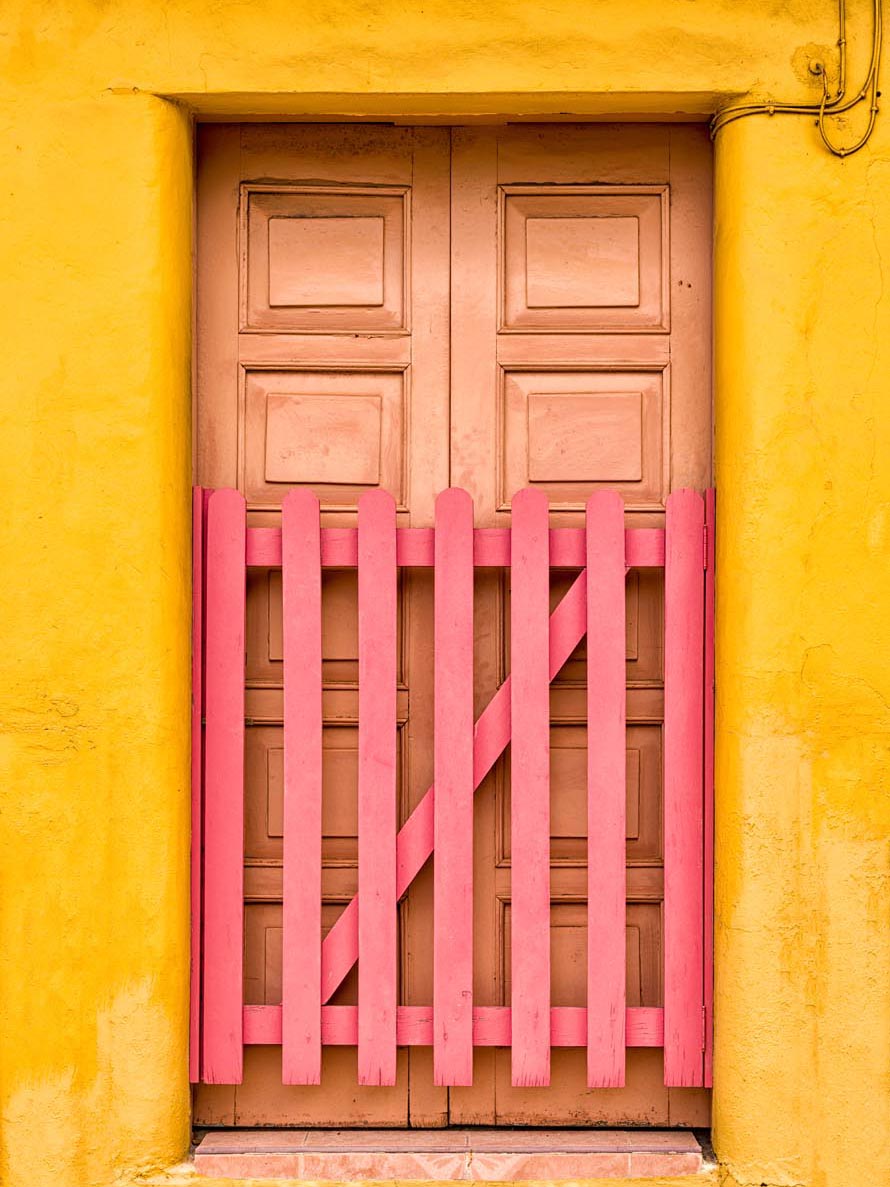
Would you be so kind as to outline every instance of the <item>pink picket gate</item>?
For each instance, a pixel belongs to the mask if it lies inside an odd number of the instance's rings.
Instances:
[[[474,1046],[510,1047],[514,1085],[547,1085],[553,1047],[586,1047],[590,1087],[623,1086],[626,1046],[663,1046],[666,1086],[710,1086],[712,1013],[714,493],[683,490],[668,495],[665,528],[625,529],[622,499],[604,490],[590,496],[584,528],[549,528],[547,498],[531,488],[513,496],[511,528],[474,528],[472,498],[460,489],[445,490],[436,501],[435,528],[398,528],[392,496],[375,489],[360,498],[357,528],[321,528],[318,499],[308,490],[293,490],[285,497],[280,528],[248,527],[244,498],[236,490],[197,491],[194,498],[191,1079],[205,1083],[240,1084],[245,1044],[281,1044],[284,1084],[319,1084],[323,1045],[357,1045],[360,1084],[394,1084],[399,1045],[431,1045],[437,1085],[471,1084]],[[249,566],[281,567],[283,584],[284,760],[282,1003],[245,1006],[243,989],[244,893],[245,589]],[[625,991],[625,575],[634,568],[664,568],[663,1007],[627,1007]],[[588,808],[587,1007],[551,1006],[549,685],[587,635]],[[322,569],[358,568],[358,892],[322,940]],[[511,1006],[480,1006],[473,1003],[473,795],[509,743],[511,750]],[[397,818],[397,580],[399,566],[434,568],[434,784],[399,830]],[[511,672],[477,719],[473,716],[473,573],[478,566],[511,568]],[[398,1004],[397,913],[399,901],[429,858],[434,861],[433,1002],[423,1007]],[[578,569],[573,585],[550,613],[550,570]],[[358,1006],[327,1004],[358,961]]]

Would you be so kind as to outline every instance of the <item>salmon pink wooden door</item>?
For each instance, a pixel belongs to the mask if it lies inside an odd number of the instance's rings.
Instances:
[[[710,481],[709,166],[706,135],[692,127],[523,126],[469,129],[254,124],[206,126],[199,135],[196,475],[205,492],[196,496],[196,702],[193,1055],[199,1125],[698,1124],[708,1121],[707,565],[702,498]]]
[[[516,493],[529,484],[548,499],[551,525],[583,527],[586,502],[593,493],[616,490],[624,502],[626,527],[664,527],[666,497],[671,490],[708,487],[711,476],[710,336],[710,177],[707,139],[697,127],[527,126],[452,131],[451,481],[472,493],[480,525],[507,524]],[[666,1001],[664,771],[665,666],[664,571],[634,567],[625,582],[626,839],[625,998],[636,1007],[661,1006]],[[553,681],[550,693],[550,998],[555,1007],[585,1006],[590,962],[615,963],[589,936],[588,898],[601,899],[600,876],[613,878],[600,822],[588,821],[588,785],[615,777],[590,765],[602,760],[601,744],[590,754],[587,724],[588,666],[614,637],[594,624],[595,650],[582,643]],[[543,1124],[592,1122],[697,1123],[707,1116],[705,1093],[667,1085],[661,1050],[632,1047],[627,1052],[626,1087],[605,1092],[587,1087],[587,1054],[580,1048],[552,1051],[548,1091],[516,1084],[509,1049],[477,1052],[474,1085],[451,1091],[450,1118],[463,1123]],[[545,860],[543,852],[516,854],[515,741],[493,771],[476,810],[475,992],[506,1004],[513,995],[516,873]],[[502,571],[477,577],[477,712],[511,670],[512,575]],[[551,605],[567,591],[575,574],[557,570],[551,574]],[[604,852],[588,865],[588,836],[603,838]]]

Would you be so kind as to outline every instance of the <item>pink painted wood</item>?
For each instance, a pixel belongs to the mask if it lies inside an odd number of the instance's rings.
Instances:
[[[529,488],[519,491],[512,499],[510,640],[511,648],[511,961],[512,1026],[511,1074],[513,1086],[538,1086],[550,1084],[550,871],[549,564],[548,501],[542,491]]]
[[[704,698],[704,993],[705,1015],[705,1051],[704,1082],[706,1087],[713,1087],[713,991],[714,905],[714,727],[715,705],[715,592],[716,496],[713,488],[705,491],[706,544],[705,601]]]
[[[623,1010],[627,1045],[659,1045],[666,1033],[665,1083],[691,1085],[710,1080],[710,1048],[713,822],[713,556],[703,577],[704,512],[699,496],[681,491],[668,501],[667,531],[626,531],[622,543],[628,564],[666,565],[665,876],[665,1009]],[[205,608],[207,727],[207,856],[204,875],[207,937],[203,958],[206,1021],[203,1038],[203,1079],[210,1083],[231,1083],[240,1080],[242,1032],[245,1043],[282,1040],[282,1008],[241,1006],[242,868],[242,781],[229,776],[243,764],[244,561],[282,562],[282,531],[254,528],[245,541],[243,500],[233,490],[209,495],[205,547],[207,579],[206,608],[196,602],[196,634]],[[548,678],[557,673],[589,627],[591,657],[597,653],[591,608],[603,595],[592,590],[587,607],[588,574],[582,572],[554,613],[550,631]],[[436,846],[434,795],[431,787],[397,837],[390,919],[395,924],[395,904]],[[512,680],[508,677],[476,723],[472,785],[478,786],[511,738]],[[418,529],[395,530],[394,508],[385,495],[390,582],[392,688],[395,692],[395,564],[433,562],[434,537]],[[357,903],[354,899],[324,944],[323,997],[327,1001],[355,961],[360,945]],[[396,1043],[433,1043],[434,1010],[395,1006],[395,950],[393,945],[389,1051],[394,1072]],[[361,970],[359,1008],[318,1006],[318,1041],[361,1043]],[[470,1013],[474,1045],[509,1045],[515,1028],[509,1008],[478,1008]],[[549,1045],[592,1045],[587,1010],[549,1009]],[[354,530],[328,529],[315,542],[323,564],[346,563],[364,553]],[[473,532],[473,562],[478,565],[502,563],[510,535],[494,529]],[[549,543],[565,565],[578,563],[576,529],[550,531]],[[395,704],[392,709],[391,838],[395,835]],[[195,585],[200,590],[201,552],[197,510],[201,500],[196,491]],[[707,517],[713,546],[713,492],[707,493]],[[201,683],[200,651],[196,649],[195,690]],[[193,755],[194,770],[200,775],[200,745]],[[709,1022],[703,1040],[703,1005]],[[380,952],[378,931],[371,948]],[[366,551],[379,557],[377,544]],[[591,573],[600,569],[588,559]]]
[[[242,1078],[243,845],[245,606],[245,501],[237,491],[225,489],[212,492],[207,507],[206,561],[205,778],[203,1000],[203,1079],[206,1083],[237,1084]]]
[[[205,494],[202,488],[193,488],[192,524],[192,608],[191,795],[190,889],[190,916],[191,920],[190,953],[189,1075],[192,1083],[200,1082],[201,947],[202,912],[201,893],[203,833],[203,727],[204,703],[203,699],[204,591],[204,536]]]
[[[512,1012],[510,1007],[474,1007],[473,1012],[473,1044],[478,1047],[491,1046],[510,1047],[512,1035]],[[279,1045],[282,1037],[282,1007],[273,1005],[263,1006],[244,1006],[244,1042],[249,1045]],[[664,1038],[662,1007],[632,1007],[625,1010],[627,1045],[631,1047],[662,1047]],[[553,1007],[550,1011],[550,1042],[552,1047],[585,1047],[587,1040],[587,1010],[582,1007]],[[397,1013],[397,1041],[399,1046],[432,1046],[434,1032],[433,1009],[425,1006],[399,1006]],[[325,1045],[356,1046],[358,1031],[358,1009],[354,1006],[327,1006],[322,1007],[322,1038]]]
[[[664,842],[664,986],[665,1030],[664,1077],[668,1087],[702,1086],[703,1082],[703,990],[704,968],[703,935],[703,882],[704,586],[704,503],[699,493],[683,489],[668,495],[666,525],[665,599]]]
[[[473,504],[468,492],[454,488],[439,494],[435,506],[434,697],[434,912],[433,943],[434,1079],[435,1085],[473,1085],[473,725]]]
[[[432,853],[434,845],[434,820],[433,787],[427,791],[399,832],[397,842],[397,893],[400,899]],[[511,680],[509,676],[498,689],[476,722],[474,738],[474,788],[478,788],[510,741]],[[556,676],[584,636],[586,628],[586,572],[582,571],[558,604],[550,619],[550,643],[549,680]],[[353,967],[358,956],[358,901],[353,897],[324,940],[322,951],[322,999],[328,1002]]]
[[[282,986],[283,1004],[282,1080],[284,1084],[307,1085],[321,1083],[321,1054],[322,752],[322,623],[319,500],[309,489],[292,489],[285,497],[282,507],[283,650],[284,684],[284,789]]]
[[[624,1086],[625,1077],[626,929],[626,747],[624,506],[621,497],[614,492],[598,491],[587,502],[587,626],[588,806],[588,854],[587,1083],[592,1088]]]
[[[358,919],[358,1082],[370,1085],[393,1085],[396,1079],[397,933],[396,854],[397,660],[397,586],[395,502],[388,492],[373,489],[360,498],[358,508],[358,648],[359,652],[358,827],[359,831],[358,896],[360,907]]]
[[[625,550],[628,567],[664,567],[664,530],[656,528],[625,529]],[[434,530],[425,528],[398,528],[397,533],[397,562],[399,566],[432,567],[434,563]],[[510,565],[510,528],[477,528],[474,532],[474,563],[476,567],[504,568]],[[357,562],[356,528],[323,528],[321,538],[322,568],[355,568]],[[552,567],[583,568],[586,563],[586,542],[584,528],[550,528],[550,558]],[[275,567],[281,565],[281,531],[277,528],[248,528],[247,561],[249,566]]]

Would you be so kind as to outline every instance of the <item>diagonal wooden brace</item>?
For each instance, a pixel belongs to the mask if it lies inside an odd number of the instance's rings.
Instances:
[[[434,787],[431,785],[399,832],[397,839],[397,895],[400,900],[434,850]],[[587,574],[582,570],[550,616],[549,674],[551,682],[567,661],[586,633]],[[474,790],[478,788],[510,741],[511,728],[510,697],[510,678],[506,677],[474,725]],[[355,964],[358,954],[358,896],[354,896],[327,935],[322,945],[322,1003],[328,1002]]]

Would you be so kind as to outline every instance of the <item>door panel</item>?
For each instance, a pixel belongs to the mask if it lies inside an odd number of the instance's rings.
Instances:
[[[582,526],[585,500],[597,488],[617,489],[625,499],[627,526],[662,525],[666,493],[680,486],[710,483],[709,204],[708,144],[703,130],[685,127],[516,126],[452,131],[452,482],[473,492],[479,524],[508,523],[511,496],[525,486],[539,486],[549,496],[552,524]],[[627,894],[627,1004],[661,1005],[663,865],[661,783],[663,700],[663,573],[633,572],[627,583],[628,783]],[[553,1005],[586,1004],[586,655],[582,644],[557,677],[551,691],[551,933]],[[626,1089],[588,1091],[584,1051],[553,1050],[550,1088],[512,1088],[509,1050],[476,1063],[473,1087],[451,1090],[450,1122],[537,1125],[592,1123],[669,1124],[671,1095],[664,1086],[660,1051],[628,1051]],[[492,811],[477,813],[475,888],[487,906],[477,906],[476,977],[479,1004],[510,1004],[510,785],[508,752],[491,781]],[[479,607],[477,629],[487,644],[488,695],[509,672],[509,575],[502,576]],[[690,1115],[707,1120],[707,1098],[685,1091]],[[574,573],[552,574],[552,604],[564,593]]]
[[[444,129],[286,125],[224,125],[202,128],[199,137],[198,262],[197,476],[203,486],[237,486],[247,499],[250,524],[278,524],[281,500],[293,486],[310,486],[319,496],[325,525],[354,524],[357,500],[364,491],[379,486],[395,495],[401,526],[431,524],[435,494],[448,485],[449,133]],[[280,570],[251,569],[247,589],[247,694],[245,842],[245,1001],[260,1004],[280,1002],[282,814],[282,635]],[[355,572],[329,571],[323,577],[323,922],[328,930],[357,888],[357,586]],[[222,1124],[406,1125],[409,1120],[409,1064],[425,1054],[400,1051],[395,1088],[358,1087],[354,1049],[325,1048],[321,1088],[282,1086],[280,1048],[246,1051],[243,1083],[228,1097],[203,1085],[196,1092],[195,1121]],[[400,824],[429,782],[431,584],[403,572],[398,589],[398,784]],[[419,886],[401,906],[401,996],[410,1000],[412,975],[406,947]],[[424,1115],[424,1124],[444,1124],[448,1100],[443,1093]],[[334,1004],[356,1003],[354,970],[334,997]]]
[[[241,489],[253,527],[280,523],[281,499],[295,485],[317,492],[325,526],[354,525],[360,493],[378,486],[395,495],[400,526],[431,526],[435,495],[451,483],[473,493],[477,526],[507,525],[512,494],[530,484],[547,492],[553,525],[581,526],[585,499],[600,486],[622,492],[629,526],[661,526],[669,490],[710,484],[710,156],[706,131],[692,126],[527,125],[446,129],[351,125],[252,124],[203,126],[198,137],[198,219],[196,473],[199,484]],[[325,1048],[321,1087],[284,1087],[279,1047],[247,1048],[242,1085],[197,1087],[194,1120],[207,1125],[440,1126],[444,1125],[707,1124],[709,1093],[663,1088],[660,1050],[630,1049],[625,1089],[587,1090],[584,1050],[554,1049],[549,1088],[512,1088],[509,1050],[476,1049],[472,1088],[435,1087],[429,1048],[401,1049],[395,1087],[358,1087],[355,1048]],[[250,569],[247,589],[245,813],[245,1001],[275,1005],[281,995],[282,723],[281,570]],[[662,1005],[662,844],[663,572],[633,571],[627,580],[627,1004]],[[554,1006],[584,1006],[586,998],[586,651],[580,645],[551,688],[551,946]],[[355,572],[327,570],[323,576],[323,927],[326,933],[355,891],[357,879],[357,589]],[[510,750],[476,793],[474,812],[474,995],[477,1006],[510,1004]],[[403,569],[398,588],[398,811],[403,823],[432,781],[432,572]],[[510,574],[478,569],[475,579],[475,698],[478,715],[510,670]],[[432,1003],[432,863],[427,863],[399,908],[399,1003]],[[553,571],[550,600],[555,606],[576,574]],[[335,1005],[356,1002],[355,968],[332,999]]]

